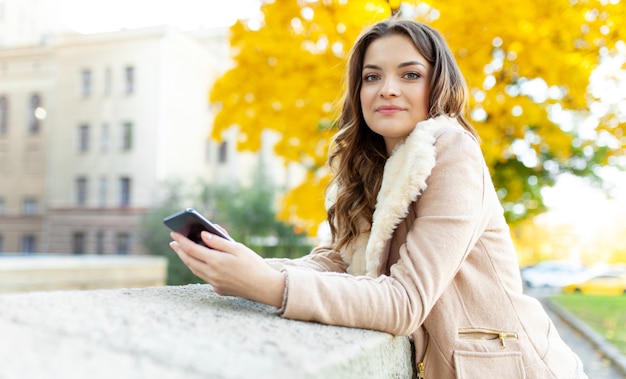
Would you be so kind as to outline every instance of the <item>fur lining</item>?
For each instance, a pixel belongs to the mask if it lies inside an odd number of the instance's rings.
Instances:
[[[403,143],[396,146],[385,165],[381,188],[378,195],[370,232],[365,232],[360,235],[340,253],[348,266],[347,272],[353,275],[365,275],[376,278],[381,272],[380,262],[387,243],[392,236],[399,222],[407,216],[409,207],[426,188],[426,180],[430,174],[435,164],[435,137],[438,130],[444,127],[453,125],[460,126],[456,120],[445,116],[441,116],[418,123]]]

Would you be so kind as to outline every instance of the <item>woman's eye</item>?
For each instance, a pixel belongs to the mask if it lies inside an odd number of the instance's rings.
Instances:
[[[363,81],[368,82],[374,81],[375,80],[379,78],[379,76],[375,74],[367,74],[363,76]]]
[[[404,78],[411,80],[414,80],[420,78],[421,76],[419,73],[415,72],[408,72],[404,74]]]

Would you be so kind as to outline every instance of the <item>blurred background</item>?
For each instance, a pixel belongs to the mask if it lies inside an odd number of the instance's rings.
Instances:
[[[169,234],[161,219],[183,208],[195,207],[265,256],[303,256],[314,243],[319,228],[324,226],[323,186],[328,182],[325,159],[341,94],[347,50],[363,28],[391,15],[427,22],[444,34],[470,86],[470,117],[482,138],[482,147],[518,250],[526,290],[546,289],[591,322],[625,352],[626,246],[626,4],[619,0],[557,0],[549,2],[348,0],[0,0],[0,291],[189,284],[197,281],[168,249]],[[583,316],[585,292],[611,305],[602,315]]]
[[[238,0],[234,1],[88,1],[4,0],[0,1],[0,91],[0,253],[147,254],[140,226],[146,213],[171,204],[173,210],[187,203],[217,214],[219,187],[266,188],[270,216],[311,238],[324,218],[321,193],[328,178],[324,166],[348,48],[362,28],[393,13],[431,23],[446,36],[467,78],[471,94],[471,117],[482,136],[484,152],[518,245],[522,267],[547,259],[564,259],[586,264],[626,262],[626,248],[620,239],[624,223],[626,177],[624,173],[625,65],[626,48],[619,25],[624,17],[624,4],[616,0],[591,2],[564,1],[520,6],[458,4],[417,1],[356,1],[343,2]],[[259,230],[251,233],[263,237],[276,235]]]

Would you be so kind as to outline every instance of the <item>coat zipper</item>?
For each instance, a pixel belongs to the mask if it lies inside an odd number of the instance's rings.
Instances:
[[[430,334],[429,336],[426,348],[424,354],[423,360],[417,364],[417,379],[425,379],[425,365],[426,357],[428,353],[430,346]]]
[[[459,338],[464,339],[474,339],[487,340],[500,339],[502,346],[502,348],[506,348],[505,339],[518,339],[518,334],[514,332],[501,331],[497,330],[481,328],[464,328],[458,330]]]
[[[500,339],[503,348],[506,348],[505,341],[507,339],[518,339],[518,334],[514,332],[499,331],[497,330],[481,328],[464,328],[459,330],[459,337],[462,339],[476,339],[487,340]],[[425,351],[423,360],[417,364],[417,379],[425,379],[425,363],[430,345],[429,341]]]
[[[417,378],[420,379],[425,379],[425,364],[423,360],[422,362],[418,363],[417,370]]]

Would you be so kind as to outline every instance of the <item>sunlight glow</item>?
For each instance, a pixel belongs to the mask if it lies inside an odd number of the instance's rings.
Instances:
[[[257,19],[260,13],[259,0],[180,0],[175,3],[164,0],[69,0],[58,3],[57,16],[63,23],[81,34],[86,34],[138,28],[160,25],[174,25],[185,31],[203,28],[214,28],[231,26],[239,19]]]

